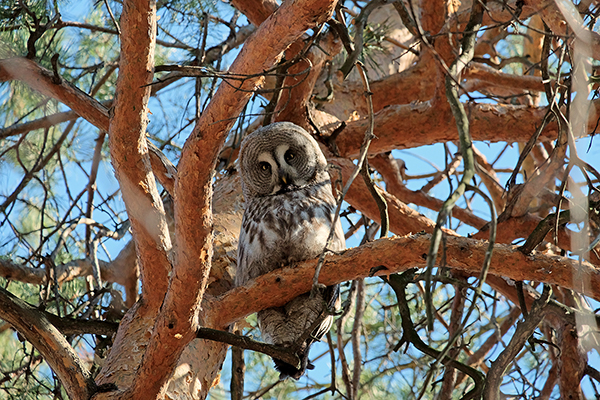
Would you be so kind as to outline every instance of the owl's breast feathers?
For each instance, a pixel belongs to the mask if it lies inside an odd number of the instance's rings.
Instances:
[[[279,195],[252,198],[246,206],[240,238],[245,244],[238,255],[238,275],[238,284],[289,264],[317,257],[323,250],[334,218],[335,204],[329,181]],[[336,234],[336,242],[331,250],[341,250],[346,247]]]

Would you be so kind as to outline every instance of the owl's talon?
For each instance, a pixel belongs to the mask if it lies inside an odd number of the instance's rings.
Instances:
[[[339,309],[341,310],[334,310],[330,312],[330,316],[331,315],[335,317],[337,317],[343,315],[344,312],[343,309]]]
[[[280,381],[284,381],[288,379],[289,377],[289,375],[282,373],[280,373],[279,378],[278,380]]]
[[[313,298],[321,291],[327,288],[326,287],[324,284],[318,283],[317,284],[313,284],[310,297]]]
[[[338,256],[342,255],[347,251],[345,250],[338,251],[327,249],[326,249],[326,252],[334,255],[338,255]]]

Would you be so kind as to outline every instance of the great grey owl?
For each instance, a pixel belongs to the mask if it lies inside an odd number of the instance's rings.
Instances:
[[[297,262],[318,257],[324,249],[327,238],[334,219],[336,202],[332,192],[326,160],[317,143],[303,128],[288,122],[279,122],[259,129],[247,136],[241,146],[240,161],[243,193],[245,198],[245,209],[239,240],[236,285],[242,285],[248,280],[282,267],[293,266]],[[322,290],[312,299],[309,292],[298,296],[283,306],[264,310],[258,313],[259,328],[265,342],[291,348],[296,347],[301,363],[300,369],[274,358],[275,365],[283,377],[300,378],[307,368],[313,368],[308,361],[309,346],[316,340],[320,340],[330,328],[333,319],[330,314],[302,344],[296,342],[313,325],[325,307],[332,308],[339,295],[339,284]],[[335,228],[335,238],[329,250],[338,251],[345,249],[344,233],[338,218]]]

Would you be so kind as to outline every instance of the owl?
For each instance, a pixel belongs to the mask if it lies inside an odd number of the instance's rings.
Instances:
[[[317,143],[303,128],[288,122],[279,122],[259,129],[246,137],[242,143],[240,154],[240,165],[245,208],[239,240],[236,285],[241,285],[251,279],[279,268],[293,266],[298,262],[318,257],[323,251],[334,220],[336,201],[333,195],[326,160]],[[339,284],[321,290],[312,298],[308,292],[293,299],[285,305],[260,311],[257,315],[259,328],[264,342],[295,349],[301,361],[300,369],[274,358],[274,363],[282,378],[291,377],[298,380],[307,369],[313,369],[308,360],[309,348],[313,342],[322,338],[330,328],[333,321],[331,314],[320,323],[303,343],[296,343],[315,322],[325,307],[332,309],[339,296]],[[336,223],[334,240],[329,250],[338,251],[346,249],[344,234],[338,218]]]

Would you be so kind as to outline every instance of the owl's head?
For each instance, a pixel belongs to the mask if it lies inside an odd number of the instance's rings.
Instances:
[[[240,156],[241,173],[245,198],[266,196],[290,192],[329,179],[326,169],[327,162],[316,141],[302,128],[290,122],[279,122],[260,128],[249,135],[242,141]]]

